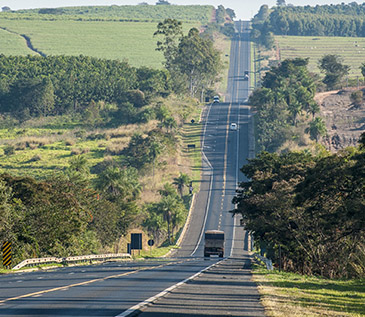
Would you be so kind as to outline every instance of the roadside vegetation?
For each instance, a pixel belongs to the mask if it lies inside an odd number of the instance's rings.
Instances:
[[[257,156],[240,169],[250,181],[241,183],[233,202],[237,204],[232,213],[241,214],[246,229],[254,236],[255,250],[273,261],[274,271],[269,271],[260,266],[254,266],[254,279],[258,284],[267,316],[362,316],[365,312],[362,304],[364,300],[365,254],[365,223],[364,168],[365,133],[361,134],[356,145],[331,153],[325,149],[327,134],[325,122],[320,116],[319,105],[313,100],[316,93],[352,86],[351,107],[363,107],[363,90],[354,88],[363,82],[364,71],[363,40],[358,33],[345,33],[340,37],[329,37],[336,35],[331,23],[345,25],[354,14],[356,22],[363,17],[357,4],[308,7],[295,7],[285,6],[285,1],[277,1],[277,7],[262,6],[253,21],[255,81],[258,86],[251,96],[250,101],[254,108]],[[327,19],[320,32],[312,22],[318,21],[317,26],[323,19]],[[301,33],[309,24],[313,25],[311,34]],[[321,12],[322,20],[313,17]],[[348,32],[349,28],[342,28],[341,32]],[[288,36],[297,30],[296,36]],[[280,27],[288,29],[284,32]]]
[[[268,271],[260,265],[254,264],[253,270],[254,276],[254,280],[258,285],[267,316],[355,316],[361,316],[365,315],[365,309],[363,304],[365,300],[365,279],[338,280],[278,271],[279,270]]]

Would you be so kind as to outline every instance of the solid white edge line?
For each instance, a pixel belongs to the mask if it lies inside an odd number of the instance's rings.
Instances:
[[[114,317],[125,317],[130,315],[151,303],[157,300],[157,299],[166,295],[176,288],[195,278],[205,271],[223,261],[224,260],[221,260],[205,268],[186,279],[171,286],[167,288],[163,291],[154,296],[151,297],[136,305],[131,307],[127,310],[120,314]]]
[[[205,139],[206,131],[209,118],[210,112],[212,105],[211,103],[206,117],[206,120],[204,128],[202,144],[202,155],[204,160],[206,161],[211,172],[210,183],[207,206],[206,207],[204,220],[200,234],[199,239],[193,251],[189,256],[193,256],[197,250],[199,246],[202,239],[203,234],[207,219],[208,211],[209,211],[211,194],[212,190],[213,178],[214,177],[213,168],[204,151]]]

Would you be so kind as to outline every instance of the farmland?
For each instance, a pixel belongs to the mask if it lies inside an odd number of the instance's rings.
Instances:
[[[22,19],[18,20],[6,19],[0,20],[0,27],[5,28],[9,31],[0,30],[0,53],[7,55],[19,55],[32,54],[31,50],[27,48],[26,42],[19,34],[25,34],[30,38],[33,46],[39,51],[47,55],[85,55],[100,58],[124,60],[125,58],[133,67],[145,66],[157,68],[161,68],[163,57],[161,53],[155,50],[156,46],[156,38],[152,37],[156,29],[157,22],[128,22],[106,21],[85,21],[63,20],[48,21],[46,20],[30,20]],[[200,25],[197,23],[183,23],[185,33],[192,27]]]
[[[349,74],[349,78],[355,78],[358,76],[362,76],[359,68],[361,64],[365,62],[365,38],[347,37],[316,37],[294,36],[276,36],[275,40],[279,47],[280,51],[280,59],[282,60],[290,58],[300,57],[304,58],[309,57],[309,70],[312,72],[319,73],[318,60],[326,54],[337,54],[344,58],[344,64],[349,65],[351,68]]]
[[[64,7],[53,9],[43,9],[19,10],[14,13],[8,14],[5,15],[10,18],[18,15],[22,15],[28,18],[45,19],[76,19],[81,20],[94,19],[96,18],[120,20],[147,21],[160,21],[166,18],[171,18],[183,21],[206,23],[210,21],[214,7],[211,5],[180,5],[166,6],[144,5],[120,5],[122,6],[113,5],[111,6],[90,6],[68,7]]]

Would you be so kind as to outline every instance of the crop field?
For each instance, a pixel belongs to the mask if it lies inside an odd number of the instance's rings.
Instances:
[[[85,21],[63,20],[48,21],[44,20],[16,20],[0,19],[0,28],[6,28],[9,32],[1,30],[0,35],[0,54],[13,55],[17,55],[32,54],[31,50],[27,48],[25,40],[19,34],[25,34],[30,38],[33,46],[39,51],[47,55],[82,55],[108,59],[128,60],[131,65],[136,67],[143,66],[158,68],[162,68],[163,54],[155,50],[157,39],[153,37],[157,24],[156,22],[128,22],[106,21]],[[194,27],[199,27],[199,23],[184,23],[183,26],[185,32]]]
[[[85,19],[94,18],[131,20],[135,21],[147,20],[160,21],[166,18],[176,19],[180,21],[189,21],[194,22],[207,23],[210,21],[214,7],[211,5],[162,5],[164,6],[158,5],[113,5],[109,6],[90,6],[68,7],[63,7],[52,9],[43,9],[19,10],[14,13],[6,13],[7,17],[22,15],[32,18],[36,15],[36,18],[53,19],[63,19],[67,18],[76,19]]]
[[[279,46],[280,50],[280,56],[281,60],[298,57],[309,57],[309,70],[316,73],[320,72],[317,65],[320,58],[327,54],[337,54],[344,58],[344,64],[349,65],[351,68],[349,74],[349,78],[355,78],[358,76],[362,76],[359,68],[361,64],[365,62],[365,38],[343,37],[314,37],[292,36],[276,36],[275,39]]]

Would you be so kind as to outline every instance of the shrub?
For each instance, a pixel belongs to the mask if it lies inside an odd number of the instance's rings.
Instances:
[[[9,156],[15,154],[15,149],[13,145],[6,145],[3,150],[4,150],[4,154],[7,156]]]
[[[36,155],[34,155],[29,161],[29,162],[33,162],[40,161],[42,159],[40,155],[38,154]]]

